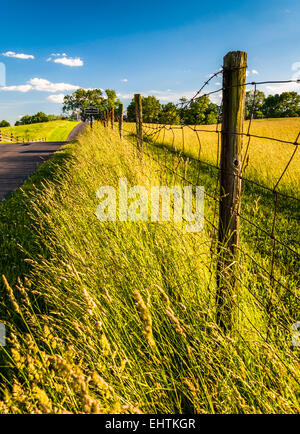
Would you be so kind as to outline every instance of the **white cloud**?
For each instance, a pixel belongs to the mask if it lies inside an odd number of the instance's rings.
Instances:
[[[128,79],[126,78],[122,79],[121,80],[121,81],[126,83],[127,81],[128,83]]]
[[[25,93],[32,89],[32,86],[30,85],[14,85],[12,86],[6,86],[0,87],[0,91],[15,91]]]
[[[180,98],[184,97],[188,99],[188,100],[195,96],[197,90],[178,92],[172,91],[170,88],[164,91],[160,90],[151,90],[143,92],[143,96],[154,96],[158,98],[162,102],[171,102],[178,103]],[[122,99],[131,99],[134,97],[134,93],[125,93],[119,92],[116,96]],[[217,93],[210,96],[211,101],[219,104],[221,99],[221,93]]]
[[[292,68],[292,72],[293,71],[300,69],[300,62],[294,62],[292,65],[291,70]]]
[[[260,73],[255,69],[249,70],[248,70],[247,68],[246,73],[247,78],[249,75],[256,75]]]
[[[178,100],[182,97],[186,97],[187,99],[191,98],[195,95],[196,91],[192,91],[180,92],[182,93],[175,92],[170,89],[168,89],[164,91],[158,90],[151,90],[143,92],[143,96],[156,96],[160,101],[167,102],[178,102]],[[132,99],[134,95],[134,93],[124,93],[120,92],[116,94],[118,95],[117,96],[122,99]]]
[[[41,78],[34,78],[28,81],[28,83],[32,86],[34,90],[47,92],[54,93],[59,91],[61,91],[59,92],[76,90],[80,87],[78,86],[66,83],[53,83],[48,80]]]
[[[290,82],[292,83],[280,83],[272,85],[266,85],[265,88],[267,93],[272,94],[285,92],[289,92],[293,91],[300,92],[300,62],[294,62],[291,67],[291,70],[294,71],[292,75],[291,80],[298,80],[298,83]]]
[[[67,54],[65,53],[52,53],[46,60],[47,62],[52,61],[55,63],[59,63],[67,66],[76,67],[83,66],[84,64],[83,60],[79,57],[71,58],[73,57],[67,57]]]
[[[270,85],[266,85],[266,87],[265,88],[267,93],[272,94],[279,94],[283,92],[289,92],[294,91],[299,92],[300,90],[300,83],[278,83],[280,84]]]
[[[12,51],[9,51],[5,53],[2,53],[3,56],[14,58],[23,59],[33,59],[36,58],[32,55],[30,55],[22,53],[16,53]]]
[[[60,63],[67,66],[76,67],[83,66],[84,64],[84,63],[79,57],[73,58],[64,56],[62,57],[56,58],[54,61],[54,63]]]
[[[125,94],[121,93],[117,93],[117,97],[121,98],[122,99],[132,99],[134,95],[133,93],[129,93]],[[105,96],[104,97],[105,99]]]
[[[63,103],[65,94],[52,94],[54,95],[50,95],[47,97],[47,101],[48,100],[54,103]]]
[[[300,62],[294,62],[291,67],[292,71],[295,71],[292,76],[293,81],[294,80],[296,80],[300,79]]]
[[[66,54],[64,53],[60,54],[62,53],[51,53],[50,56],[45,60],[48,62],[53,60],[53,58],[57,57],[66,56]]]
[[[11,91],[22,92],[24,93],[33,90],[52,93],[61,92],[65,92],[77,90],[79,86],[71,84],[65,83],[53,83],[48,80],[41,78],[31,78],[26,84],[20,85],[6,86],[0,87],[0,91]]]
[[[143,95],[147,96],[152,95],[156,96],[159,100],[163,101],[172,102],[177,102],[181,97],[185,97],[188,99],[192,98],[195,95],[196,91],[187,91],[179,93],[177,92],[172,91],[169,89],[165,91],[151,90]]]

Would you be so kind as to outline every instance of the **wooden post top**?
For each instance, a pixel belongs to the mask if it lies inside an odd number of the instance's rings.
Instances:
[[[223,59],[223,64],[224,68],[232,68],[237,67],[242,68],[247,67],[247,53],[243,51],[231,51],[226,54]]]

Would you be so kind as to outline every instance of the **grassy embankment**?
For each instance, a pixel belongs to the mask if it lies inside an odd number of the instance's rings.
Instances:
[[[5,275],[1,288],[3,295],[0,318],[11,332],[8,347],[2,348],[0,412],[22,413],[41,412],[174,413],[178,412],[245,413],[281,413],[298,412],[299,372],[288,332],[282,330],[251,297],[248,290],[267,296],[271,289],[268,280],[254,272],[246,259],[241,263],[243,284],[239,290],[239,304],[246,315],[239,315],[236,325],[230,336],[224,336],[218,329],[214,320],[215,279],[209,272],[212,257],[210,251],[212,231],[208,225],[202,233],[186,233],[183,225],[170,222],[158,223],[99,222],[94,215],[97,205],[96,190],[102,185],[117,186],[119,177],[126,177],[131,185],[180,184],[180,178],[163,172],[151,158],[140,159],[129,139],[121,143],[115,133],[102,129],[83,134],[76,143],[66,145],[14,194],[0,205],[1,258],[0,262],[1,274]],[[278,318],[288,324],[296,320],[297,307],[280,293],[275,292],[273,300]],[[283,277],[291,289],[296,290],[295,271],[285,257],[275,265],[276,276]],[[254,208],[250,190],[244,194],[249,213],[264,214],[264,208]],[[208,189],[213,188],[212,175],[203,169],[200,181]],[[288,225],[293,209],[286,215],[283,207],[280,211],[280,225]],[[199,175],[191,162],[187,167],[178,166],[178,171],[187,170],[191,178]],[[261,264],[268,265],[268,252],[258,250],[257,257]],[[213,204],[206,202],[206,217],[213,219]],[[247,243],[246,234],[243,240],[245,250],[251,252],[255,247]],[[270,340],[265,342],[264,333],[268,327]],[[150,152],[159,153],[160,149],[149,146]],[[249,318],[259,333],[250,327]]]
[[[23,138],[27,141],[32,141],[44,138],[48,141],[65,141],[72,129],[79,123],[75,121],[71,121],[60,120],[56,121],[52,121],[48,122],[10,127],[0,128],[3,133],[8,134],[14,133],[12,134],[17,137]]]

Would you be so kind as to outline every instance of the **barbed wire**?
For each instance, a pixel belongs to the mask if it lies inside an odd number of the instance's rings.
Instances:
[[[287,239],[283,239],[283,229],[278,227],[278,217],[282,211],[279,210],[279,199],[294,201],[295,207],[299,202],[300,198],[289,193],[278,189],[298,151],[300,140],[300,130],[294,140],[253,133],[253,121],[255,117],[255,110],[258,86],[272,84],[300,83],[300,80],[291,80],[252,81],[230,87],[246,86],[253,86],[251,107],[249,115],[249,121],[246,132],[229,132],[248,139],[243,151],[240,173],[230,174],[241,179],[244,190],[248,183],[252,187],[253,195],[257,201],[260,197],[258,190],[265,192],[267,201],[264,207],[268,209],[268,214],[260,224],[256,222],[256,218],[246,216],[248,210],[242,206],[241,211],[235,211],[243,223],[242,230],[246,229],[250,235],[250,240],[243,239],[240,245],[236,246],[241,258],[247,258],[247,263],[249,279],[253,278],[251,269],[256,269],[257,288],[244,281],[240,274],[235,273],[235,278],[244,289],[263,310],[267,318],[265,337],[257,328],[246,314],[242,312],[243,317],[267,344],[271,335],[270,330],[272,321],[283,329],[285,333],[289,332],[289,322],[280,316],[279,310],[283,308],[276,305],[276,301],[281,300],[288,295],[292,305],[299,305],[300,299],[299,294],[292,289],[290,278],[281,262],[283,255],[292,255],[293,261],[298,259],[300,254],[294,246],[298,245],[298,241],[292,238],[292,234],[287,234]],[[222,135],[229,133],[223,130],[221,124],[221,112],[219,112],[217,124],[209,129],[205,129],[198,124],[192,125],[179,125],[147,123],[143,123],[144,145],[143,154],[158,163],[160,170],[172,174],[174,182],[178,179],[183,182],[196,187],[203,174],[203,166],[209,174],[211,183],[210,188],[206,188],[204,194],[210,205],[210,214],[203,217],[205,222],[211,230],[210,259],[210,265],[204,264],[209,273],[210,279],[209,283],[210,295],[214,292],[211,286],[216,266],[215,258],[218,254],[216,247],[218,243],[218,226],[216,222],[217,213],[222,196],[218,194],[220,174],[220,142]],[[279,175],[270,186],[267,182],[262,183],[257,179],[244,176],[250,158],[250,151],[253,141],[258,139],[272,142],[281,146],[286,144],[294,147]],[[179,102],[175,107],[186,108],[197,100],[205,102],[205,97],[224,91],[224,87],[207,92],[203,92],[212,80],[224,72],[223,68],[210,76],[189,101]],[[202,156],[204,146],[201,133],[216,135],[216,164],[206,160]],[[185,131],[190,131],[195,134],[198,145],[198,155],[194,155],[186,149]],[[181,149],[175,146],[181,130]],[[288,216],[297,222],[297,218],[290,215],[298,211],[292,208]],[[264,241],[262,249],[259,236],[263,240],[270,240],[270,246]],[[242,264],[238,259],[238,266],[242,266],[245,274],[245,260]],[[241,306],[234,300],[237,310],[242,311]],[[167,132],[171,132],[171,140],[166,139]],[[250,242],[255,245],[249,249],[246,244]],[[273,203],[272,207],[268,205],[273,196]],[[191,166],[190,175],[187,175],[187,170]],[[133,134],[133,130],[127,130],[128,134]],[[281,289],[275,293],[275,286]],[[292,307],[288,306],[284,308],[289,311]],[[288,318],[294,315],[294,309]],[[261,286],[262,292],[258,293]]]

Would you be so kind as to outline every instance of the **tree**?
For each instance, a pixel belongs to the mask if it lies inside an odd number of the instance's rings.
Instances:
[[[288,117],[295,117],[300,116],[300,95],[296,92],[284,92],[281,94],[269,95],[265,100],[263,105],[262,110],[264,116],[269,118]]]
[[[15,123],[15,126],[22,125],[24,125],[36,123],[48,122],[49,121],[48,117],[49,116],[42,112],[39,112],[34,115],[27,115],[23,116],[20,120]]]
[[[154,123],[158,122],[159,116],[161,109],[161,105],[159,100],[154,96],[148,96],[146,97],[142,97],[142,99],[143,121],[147,123]]]
[[[245,106],[245,115],[246,119],[250,119],[252,113],[254,119],[258,119],[264,117],[263,111],[263,108],[265,100],[265,96],[264,92],[257,90],[255,91],[257,92],[251,91],[247,91],[246,93]]]
[[[69,120],[70,118],[68,116],[58,115],[51,114],[46,116],[48,116],[48,121],[63,120]]]
[[[210,101],[208,96],[203,95],[195,99],[188,104],[186,98],[181,98],[180,101],[182,104],[180,111],[180,117],[184,124],[194,125],[199,124],[204,124],[206,119],[207,111],[209,107]]]
[[[84,111],[88,106],[92,105],[98,108],[100,112],[103,112],[105,109],[104,97],[101,89],[97,89],[89,90],[82,89],[78,89],[70,95],[66,95],[64,98],[63,112],[74,112],[75,110],[79,110],[81,119],[84,121],[88,118],[84,113]]]
[[[11,126],[10,125],[10,123],[8,121],[4,120],[3,119],[0,123],[0,128],[7,127]]]
[[[204,123],[207,125],[213,124],[217,124],[220,119],[220,115],[221,109],[217,104],[213,103],[210,102],[208,105],[206,110],[205,111],[205,119]]]
[[[31,123],[32,116],[28,115],[23,116],[18,122],[18,125],[22,125],[31,124],[32,122]]]
[[[107,110],[111,110],[112,108],[116,108],[116,105],[121,102],[117,98],[115,90],[106,89],[106,93],[107,97],[105,98],[101,89],[94,89],[88,90],[82,89],[78,89],[70,95],[66,95],[64,98],[63,112],[73,112],[76,110],[80,110],[80,116],[83,121],[86,121],[88,117],[84,114],[84,110],[91,105],[99,109],[99,115],[93,116],[97,119],[101,119],[103,117],[103,113]]]
[[[156,123],[158,122],[161,110],[161,105],[159,100],[154,96],[148,96],[146,97],[142,97],[142,101],[143,121],[146,123]],[[134,97],[127,108],[127,113],[126,120],[129,122],[135,122],[136,118],[135,107],[135,102]]]
[[[172,125],[171,124],[177,125],[175,124],[180,124],[180,119],[177,107],[174,103],[171,102],[161,106],[161,110],[158,117],[160,123],[168,124]]]
[[[37,113],[31,117],[31,123],[38,123],[47,122],[49,121],[48,117],[45,113],[41,112],[39,112]]]

